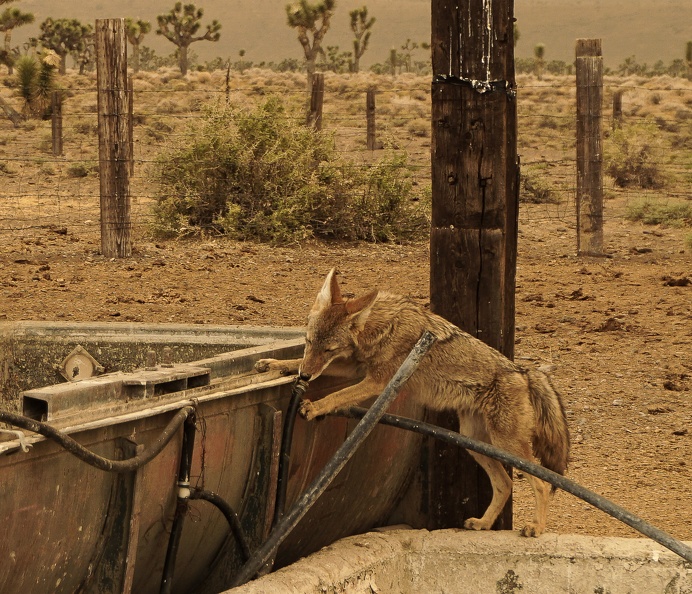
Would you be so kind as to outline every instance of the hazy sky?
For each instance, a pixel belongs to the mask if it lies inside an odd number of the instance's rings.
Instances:
[[[666,62],[684,55],[686,41],[692,40],[692,0],[515,0],[515,12],[521,36],[516,51],[517,57],[530,57],[537,42],[546,45],[546,59],[573,60],[574,44],[577,37],[599,37],[603,39],[604,61],[614,67],[626,57],[634,54],[639,61],[652,63],[661,58]],[[280,61],[288,56],[302,59],[302,51],[294,31],[287,26],[285,12],[286,0],[199,0],[195,4],[205,10],[203,25],[217,18],[222,25],[220,42],[195,42],[190,48],[205,61],[217,56],[236,58],[241,48],[246,50],[246,59],[254,61]],[[362,59],[363,66],[386,61],[390,48],[399,47],[409,38],[415,42],[429,41],[431,9],[430,0],[338,0],[332,26],[325,39],[325,45],[338,45],[341,51],[351,50],[352,40],[348,12],[365,4],[377,21],[373,30],[370,47]],[[38,34],[38,24],[50,16],[54,18],[76,18],[86,23],[93,23],[96,18],[138,17],[155,24],[157,15],[167,12],[174,6],[174,0],[113,0],[76,3],[50,0],[17,0],[15,6],[36,16],[36,24],[15,30],[13,45]],[[170,54],[175,48],[171,43],[151,32],[143,42],[161,54]]]

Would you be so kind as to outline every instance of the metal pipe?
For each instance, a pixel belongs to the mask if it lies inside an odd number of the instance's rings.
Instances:
[[[190,494],[190,476],[196,429],[195,424],[196,416],[192,413],[185,421],[177,484],[177,497],[176,508],[165,560],[160,589],[160,594],[170,594],[174,575],[176,559],[182,533],[185,517],[188,513]]]
[[[266,542],[255,552],[251,558],[240,570],[231,583],[231,587],[236,587],[249,581],[268,560],[273,557],[276,549],[295,527],[325,490],[371,432],[387,408],[396,397],[403,385],[415,371],[424,357],[437,339],[429,332],[425,331],[406,359],[368,411],[337,451],[329,462],[288,512],[273,529]]]
[[[88,464],[94,467],[107,472],[132,472],[148,463],[160,453],[189,416],[194,416],[195,409],[189,405],[180,409],[162,432],[155,442],[140,454],[126,460],[112,460],[98,455],[85,448],[75,440],[67,434],[49,425],[9,411],[0,411],[0,420],[23,429],[37,433],[57,443],[71,454]]]
[[[542,466],[515,456],[487,443],[478,441],[453,431],[423,422],[390,414],[384,414],[379,422],[383,424],[414,431],[464,448],[498,460],[534,476],[587,502],[669,549],[687,561],[692,562],[692,548],[681,542],[620,506],[571,480]],[[359,407],[351,407],[331,414],[355,419],[364,418],[368,411]]]
[[[251,550],[246,536],[239,519],[236,513],[228,502],[215,492],[201,489],[192,489],[190,495],[190,500],[203,500],[208,502],[215,506],[224,516],[241,549],[244,556],[244,561],[247,561],[251,556]]]
[[[295,381],[293,387],[292,392],[283,427],[280,453],[279,460],[279,466],[277,484],[277,490],[272,528],[276,525],[284,514],[292,442],[294,426],[300,402],[308,387],[309,376],[302,374]]]

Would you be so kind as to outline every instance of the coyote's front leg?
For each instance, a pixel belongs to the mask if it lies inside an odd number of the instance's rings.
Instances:
[[[306,420],[311,420],[319,416],[323,416],[339,409],[345,408],[352,405],[358,404],[371,397],[379,395],[387,385],[366,376],[364,380],[357,384],[343,389],[328,395],[318,401],[303,400],[300,407],[299,412]]]

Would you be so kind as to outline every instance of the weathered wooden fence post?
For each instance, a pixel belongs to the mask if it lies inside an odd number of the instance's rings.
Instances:
[[[577,234],[577,253],[581,255],[603,256],[603,181],[602,125],[603,65],[600,39],[578,39],[576,45],[577,127],[577,181],[576,204]]]
[[[314,73],[312,79],[312,83],[310,97],[310,101],[307,118],[307,126],[312,127],[318,131],[322,129],[322,118],[324,95],[324,73]]]
[[[376,90],[373,86],[367,89],[366,100],[366,116],[367,130],[366,145],[368,150],[376,150],[377,146],[376,141]]]
[[[433,72],[432,95],[432,208],[430,293],[432,310],[511,358],[514,350],[514,305],[517,237],[518,173],[513,28],[513,0],[432,0],[432,52]],[[430,528],[461,527],[465,518],[482,515],[490,502],[492,490],[486,475],[465,452],[435,443],[429,445],[428,503]],[[511,500],[495,525],[500,528],[512,528]],[[436,415],[432,422],[449,427],[458,427],[454,414]]]
[[[612,116],[612,129],[614,130],[620,127],[622,120],[623,115],[622,110],[622,98],[624,93],[624,89],[616,89],[613,95]]]
[[[95,32],[97,61],[97,89],[100,189],[101,235],[101,251],[105,257],[130,257],[132,252],[131,239],[131,201],[129,183],[130,161],[130,130],[128,112],[127,64],[124,19],[97,19]]]
[[[53,156],[59,156],[63,154],[63,128],[62,105],[62,96],[60,91],[53,91],[51,98],[51,116],[52,148],[52,152]]]
[[[128,126],[129,144],[130,152],[129,171],[130,179],[134,174],[134,89],[132,76],[130,75],[127,80],[128,113]]]

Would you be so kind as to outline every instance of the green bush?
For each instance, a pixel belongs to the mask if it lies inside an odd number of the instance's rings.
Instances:
[[[413,207],[412,185],[404,156],[388,156],[369,168],[342,161],[334,147],[332,135],[312,130],[286,111],[279,98],[272,97],[252,108],[218,105],[206,108],[201,121],[183,132],[183,139],[159,158],[156,168],[160,191],[154,210],[154,232],[160,235],[175,236],[205,232],[223,233],[239,239],[284,242],[313,237],[378,240],[398,240],[416,235],[426,228],[425,206],[418,203]]]
[[[651,200],[641,200],[629,204],[627,208],[626,219],[633,221],[637,221],[651,225],[664,225],[676,227],[692,226],[692,203],[688,202],[659,202]]]
[[[553,187],[548,180],[549,177],[545,169],[540,167],[522,166],[520,174],[520,192],[519,198],[520,202],[540,204],[549,203],[559,203],[559,198],[555,192]]]
[[[625,124],[613,132],[605,146],[604,162],[606,173],[612,177],[616,185],[620,187],[638,187],[648,189],[657,189],[664,186],[665,180],[661,167],[662,151],[660,136],[657,126],[651,122],[631,124]]]

